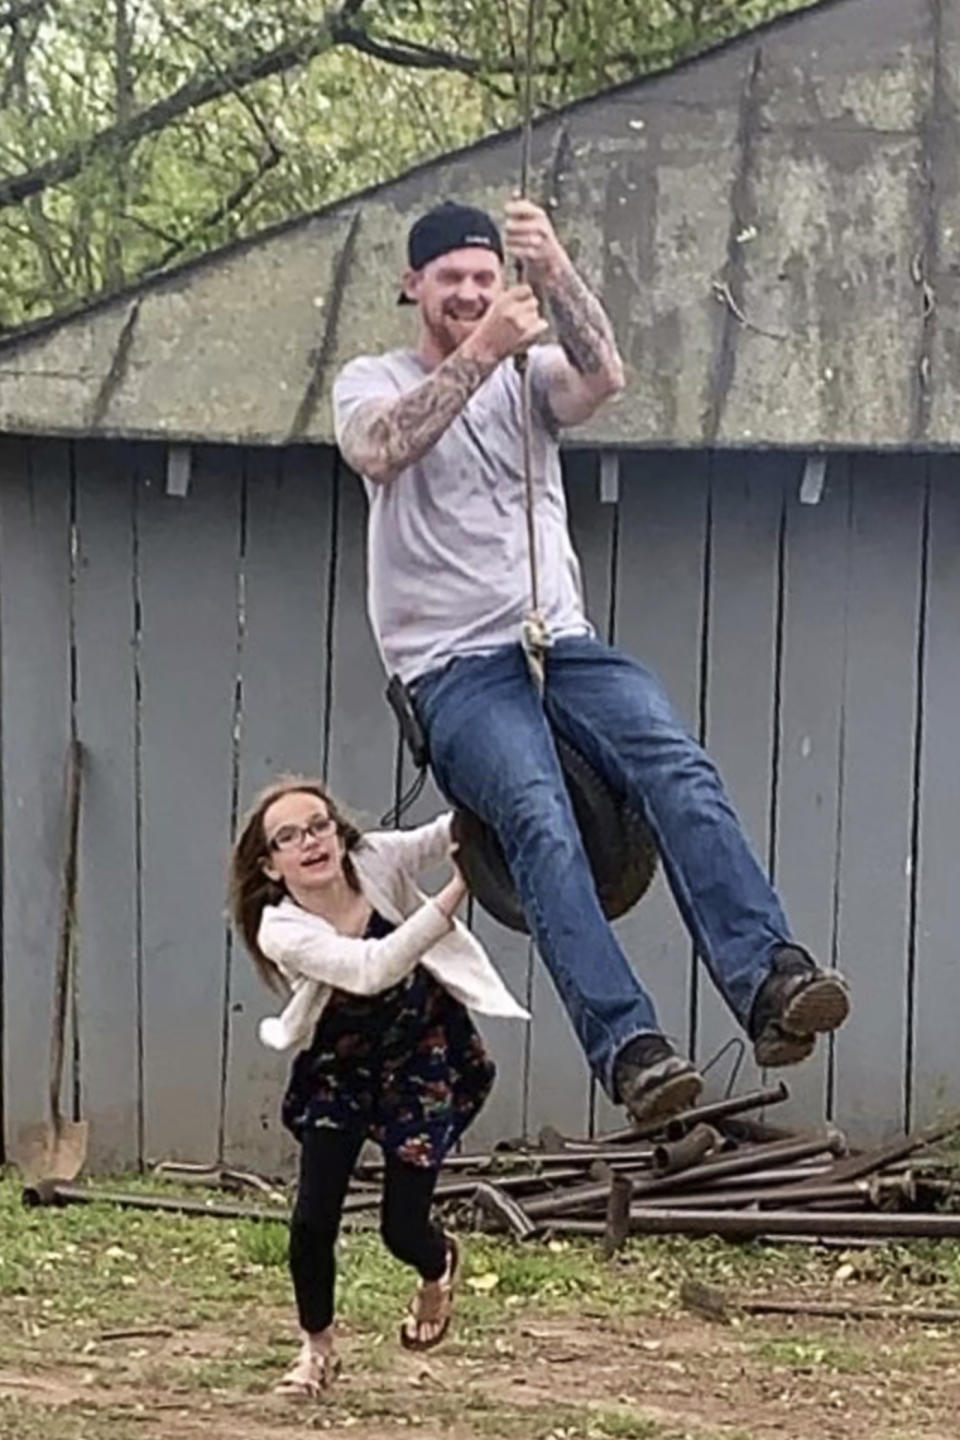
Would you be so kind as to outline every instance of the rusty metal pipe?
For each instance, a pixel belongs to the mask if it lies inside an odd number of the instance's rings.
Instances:
[[[929,1325],[960,1323],[960,1308],[948,1307],[930,1307],[903,1305],[809,1301],[771,1300],[752,1300],[740,1303],[739,1308],[746,1314],[764,1315],[769,1314],[838,1318],[853,1321],[873,1320],[914,1321]]]
[[[489,1174],[499,1175],[508,1174],[519,1168],[528,1168],[535,1165],[545,1168],[562,1166],[568,1167],[580,1164],[580,1157],[566,1153],[554,1154],[545,1154],[535,1151],[446,1156],[440,1168],[442,1172]],[[375,1160],[359,1163],[354,1172],[355,1178],[376,1181],[381,1180],[385,1168],[382,1161]]]
[[[652,1164],[654,1155],[654,1146],[628,1147],[623,1146],[616,1149],[598,1147],[591,1149],[561,1151],[553,1163],[563,1162],[570,1166],[578,1165],[585,1169],[598,1160],[604,1160],[616,1167],[645,1165]],[[539,1164],[540,1157],[534,1151],[529,1158],[529,1164]]]
[[[742,1096],[709,1103],[678,1114],[666,1122],[660,1121],[641,1126],[629,1127],[597,1137],[597,1142],[603,1145],[618,1144],[662,1134],[669,1140],[675,1140],[699,1123],[709,1123],[781,1103],[789,1098],[790,1091],[782,1079],[776,1086],[755,1091]]]
[[[776,1086],[761,1089],[746,1095],[709,1103],[675,1116],[666,1123],[665,1131],[668,1141],[677,1138],[695,1125],[702,1123],[711,1124],[764,1108],[782,1103],[790,1098],[790,1090],[782,1079]]]
[[[769,1170],[760,1170],[743,1175],[729,1177],[719,1183],[725,1188],[741,1188],[751,1186],[776,1186],[788,1184],[797,1184],[802,1180],[811,1179],[823,1176],[829,1168],[829,1164],[808,1164],[800,1163]],[[712,1193],[712,1186],[705,1181],[701,1188],[704,1194]]]
[[[875,1193],[868,1181],[854,1181],[843,1184],[829,1185],[801,1190],[799,1186],[723,1188],[697,1191],[670,1197],[669,1204],[672,1209],[687,1209],[786,1208],[791,1205],[804,1207],[827,1203],[876,1205]],[[665,1202],[659,1195],[648,1199],[640,1197],[635,1204],[645,1209],[662,1207]]]
[[[737,1144],[760,1144],[784,1142],[791,1139],[798,1140],[809,1138],[810,1130],[799,1130],[794,1127],[777,1126],[749,1114],[720,1119],[717,1124],[726,1138]]]
[[[674,1174],[691,1168],[721,1145],[721,1137],[717,1131],[704,1122],[695,1126],[675,1141],[668,1141],[656,1146],[653,1152],[653,1169],[656,1176]]]
[[[73,1204],[104,1204],[139,1210],[180,1214],[201,1217],[263,1221],[288,1222],[290,1214],[284,1209],[231,1205],[220,1202],[206,1202],[184,1198],[99,1190],[52,1181],[43,1181],[22,1188],[22,1202],[29,1208],[52,1206],[61,1207]]]
[[[846,1142],[839,1132],[833,1131],[813,1140],[776,1146],[765,1146],[713,1160],[679,1173],[655,1179],[644,1178],[643,1174],[633,1174],[635,1197],[693,1188],[706,1179],[719,1179],[731,1175],[751,1173],[762,1165],[785,1165],[829,1151],[834,1154],[842,1153]],[[532,1218],[560,1216],[578,1211],[606,1200],[608,1187],[604,1182],[576,1187],[553,1195],[538,1197],[527,1204],[527,1212]]]
[[[840,1131],[828,1130],[823,1135],[804,1141],[756,1147],[705,1160],[702,1164],[676,1174],[650,1180],[637,1187],[635,1195],[663,1193],[681,1188],[686,1190],[733,1176],[755,1174],[760,1168],[785,1166],[827,1152],[836,1155],[846,1153],[846,1139]]]
[[[631,1235],[680,1234],[691,1236],[709,1235],[738,1240],[778,1235],[803,1237],[907,1239],[912,1238],[960,1239],[960,1214],[849,1212],[832,1211],[823,1213],[801,1210],[752,1212],[702,1209],[658,1209],[633,1206],[631,1210]],[[604,1220],[568,1219],[546,1224],[543,1228],[559,1234],[603,1235],[605,1228]]]
[[[503,1152],[472,1156],[452,1156],[445,1159],[440,1171],[464,1172],[500,1180],[522,1170],[540,1170],[569,1169],[576,1167],[586,1171],[596,1158],[609,1158],[617,1163],[639,1165],[653,1160],[653,1146],[618,1149],[611,1157],[601,1148],[596,1147],[548,1152],[534,1150]],[[382,1178],[384,1167],[382,1161],[364,1162],[355,1171],[356,1178],[374,1180]]]
[[[579,1167],[566,1170],[558,1170],[540,1175],[534,1173],[499,1175],[472,1176],[466,1175],[460,1179],[439,1182],[434,1191],[434,1198],[439,1201],[467,1198],[475,1194],[479,1185],[488,1181],[501,1191],[508,1193],[531,1188],[540,1190],[547,1189],[552,1185],[581,1180],[583,1172]],[[350,1214],[377,1207],[380,1203],[381,1191],[379,1187],[375,1190],[349,1192],[344,1202],[343,1213]]]
[[[497,1171],[462,1172],[462,1178],[440,1181],[433,1192],[436,1200],[449,1200],[470,1197],[481,1180],[489,1180],[503,1191],[542,1190],[580,1180],[596,1166],[601,1157],[596,1156],[572,1157],[569,1166],[546,1169],[540,1173],[535,1167],[522,1171],[501,1173]],[[379,1205],[381,1190],[378,1185],[371,1189],[351,1190],[344,1201],[344,1213],[353,1213]],[[636,1162],[625,1156],[608,1165],[611,1171],[618,1170]],[[608,1185],[610,1176],[605,1173],[603,1177]]]
[[[867,1177],[891,1164],[908,1158],[920,1149],[944,1139],[960,1130],[960,1120],[955,1118],[950,1122],[908,1135],[870,1152],[855,1154],[835,1163],[827,1174],[831,1181],[840,1182]]]
[[[616,1172],[611,1176],[607,1209],[606,1224],[603,1245],[605,1257],[609,1260],[622,1247],[629,1235],[631,1219],[632,1182],[629,1177],[621,1172]]]
[[[527,1202],[526,1209],[531,1218],[546,1217],[573,1212],[586,1208],[602,1206],[607,1199],[610,1186],[609,1177],[595,1182],[559,1191],[553,1194],[535,1198]],[[643,1171],[638,1177],[627,1169],[617,1172],[632,1179],[642,1179]]]
[[[476,1202],[490,1217],[506,1226],[519,1240],[526,1240],[536,1235],[536,1227],[524,1210],[502,1187],[486,1181],[482,1181],[475,1186],[474,1193]]]

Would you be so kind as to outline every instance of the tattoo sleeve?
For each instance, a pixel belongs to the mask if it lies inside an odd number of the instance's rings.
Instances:
[[[461,411],[468,400],[491,371],[490,366],[474,358],[455,353],[449,357],[419,386],[394,401],[369,403],[360,406],[348,422],[341,438],[341,449],[349,464],[358,472],[376,481],[388,481],[428,452]]]
[[[572,266],[546,284],[545,290],[559,342],[572,366],[582,375],[587,377],[618,370],[620,363],[613,328],[600,301]]]

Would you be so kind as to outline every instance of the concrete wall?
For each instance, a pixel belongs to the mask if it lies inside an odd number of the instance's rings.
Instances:
[[[231,828],[256,789],[279,769],[319,770],[356,810],[376,821],[406,776],[364,612],[363,494],[328,449],[196,449],[188,495],[168,495],[164,446],[0,440],[0,718],[3,772],[3,1097],[6,1135],[42,1116],[58,906],[65,750],[72,713],[85,749],[75,1084],[93,1128],[92,1166],[102,1171],[171,1156],[282,1170],[291,1154],[276,1117],[286,1065],[258,1046],[254,1023],[273,1005],[224,925],[224,880]],[[567,456],[569,499],[596,628],[660,671],[679,709],[717,757],[752,840],[776,877],[798,935],[826,960],[839,961],[855,983],[856,1013],[835,1046],[796,1071],[789,1119],[813,1121],[828,1113],[864,1140],[895,1132],[960,1101],[960,1062],[954,1033],[960,998],[955,948],[960,926],[960,775],[954,743],[960,699],[960,494],[951,457],[835,455],[818,504],[799,502],[803,456],[644,452],[621,457],[618,501],[602,502],[595,452]],[[515,989],[533,998],[534,1024],[486,1026],[502,1069],[497,1092],[470,1136],[477,1145],[551,1123],[571,1130],[608,1122],[614,1112],[593,1090],[546,972],[523,940],[478,914],[476,924]],[[705,1061],[734,1034],[662,883],[621,925],[627,947],[657,996],[665,1027]],[[439,806],[435,793],[420,800],[413,821]]]

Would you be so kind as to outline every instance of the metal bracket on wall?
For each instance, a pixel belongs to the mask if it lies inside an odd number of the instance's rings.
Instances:
[[[827,456],[821,453],[807,456],[801,481],[799,495],[800,503],[807,505],[815,505],[820,502],[824,490],[827,466]]]
[[[617,451],[607,450],[600,453],[600,471],[599,496],[601,503],[610,504],[616,504],[619,499],[619,455]]]
[[[192,467],[192,448],[186,445],[169,445],[167,453],[166,484],[166,495],[182,498],[188,496]]]

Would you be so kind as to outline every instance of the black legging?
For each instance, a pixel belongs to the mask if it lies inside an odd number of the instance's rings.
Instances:
[[[301,1328],[309,1334],[318,1334],[332,1323],[334,1312],[335,1248],[346,1190],[365,1135],[324,1128],[309,1128],[303,1137],[297,1198],[291,1221],[289,1258]],[[414,1267],[424,1280],[435,1281],[442,1277],[447,1261],[445,1236],[441,1228],[430,1220],[430,1209],[438,1171],[406,1164],[388,1155],[385,1165],[380,1231],[387,1247],[396,1258]]]

